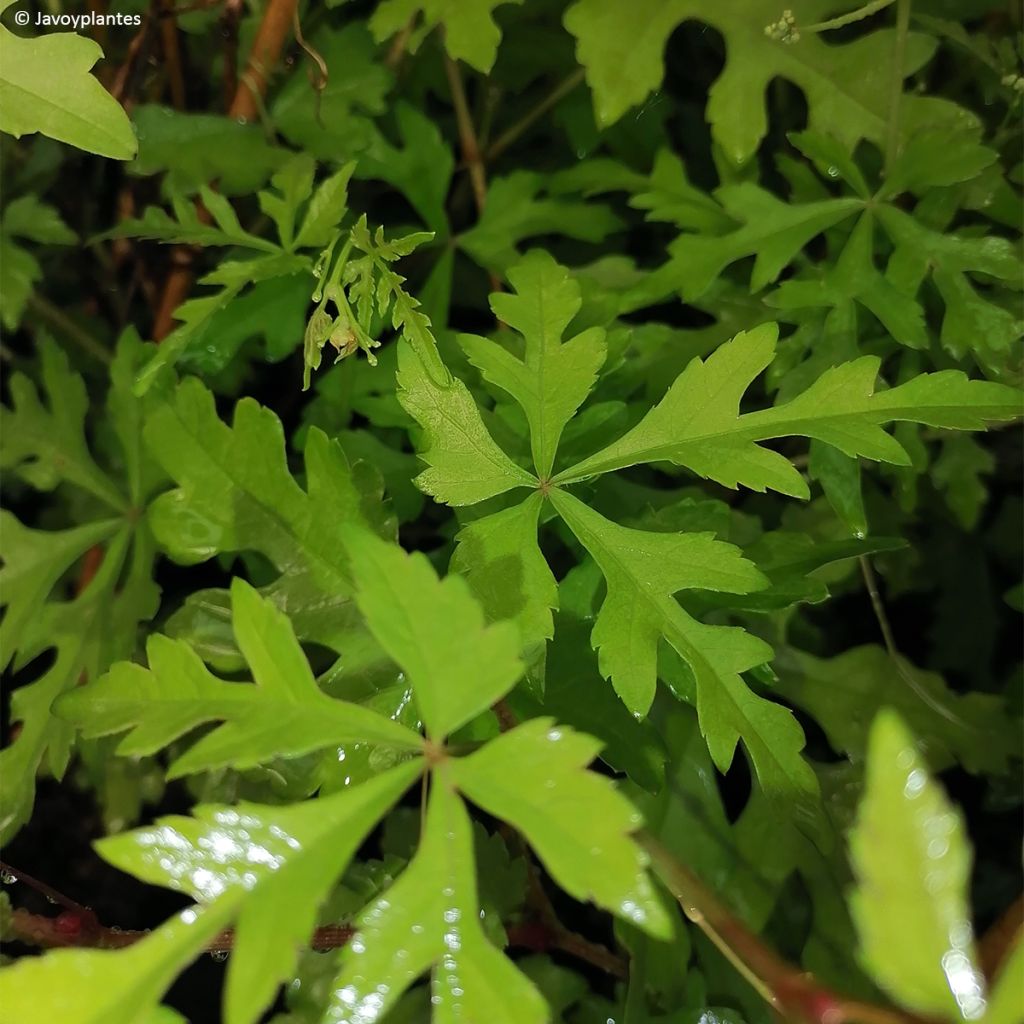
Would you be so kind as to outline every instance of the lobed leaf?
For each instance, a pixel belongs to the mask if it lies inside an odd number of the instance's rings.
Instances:
[[[590,900],[658,938],[669,938],[673,926],[656,895],[646,872],[646,857],[638,845],[628,837],[640,827],[642,818],[608,780],[585,769],[600,749],[600,741],[555,724],[552,718],[536,718],[500,736],[480,750],[451,764],[451,777],[470,800],[516,827],[535,849],[549,872],[562,888],[579,900]]]
[[[483,613],[463,578],[454,575],[440,581],[423,553],[410,554],[363,531],[349,530],[345,538],[357,586],[357,602],[371,632],[410,680],[430,738],[440,740],[460,727],[507,693],[522,674],[517,630],[508,622],[485,625]]]
[[[131,730],[117,748],[121,755],[140,756],[160,750],[199,725],[219,720],[224,724],[206,734],[171,764],[168,778],[230,765],[236,768],[251,767],[276,757],[296,756],[326,746],[359,740],[417,750],[421,741],[416,733],[362,706],[332,699],[319,689],[286,617],[244,581],[236,579],[231,588],[235,640],[252,671],[255,685],[224,682],[212,675],[188,644],[153,634],[147,646],[149,669],[129,663],[116,664],[104,677],[63,697],[56,711],[91,737]]]

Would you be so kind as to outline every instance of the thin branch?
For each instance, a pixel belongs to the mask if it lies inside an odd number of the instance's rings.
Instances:
[[[485,159],[489,163],[499,156],[537,121],[567,95],[583,82],[585,74],[584,68],[579,68],[560,83],[534,107],[502,134],[487,150]]]
[[[44,298],[37,292],[33,292],[29,297],[27,305],[30,311],[40,320],[59,334],[73,342],[84,352],[101,363],[109,365],[112,360],[111,353],[89,332]]]
[[[299,0],[269,0],[250,52],[246,70],[237,82],[233,99],[228,111],[228,117],[244,122],[254,120],[260,113],[270,70],[277,64],[291,28]],[[155,341],[160,342],[172,331],[175,322],[174,313],[188,295],[194,278],[192,267],[195,253],[192,247],[178,244],[171,253],[171,269],[167,276],[155,315],[152,333]],[[198,210],[200,217],[209,216],[201,205]]]
[[[220,19],[220,26],[223,39],[223,89],[225,110],[229,108],[237,89],[239,28],[245,0],[226,0]]]
[[[909,30],[912,0],[897,0],[896,38],[894,43],[892,77],[891,76],[884,167],[884,172],[887,176],[900,150],[900,122],[906,49]]]
[[[394,37],[384,63],[392,72],[397,71],[407,51],[408,41],[416,24],[416,15],[414,14]]]
[[[868,555],[860,555],[859,561],[873,611],[881,633],[886,650],[898,674],[916,696],[933,711],[951,723],[967,731],[981,731],[975,724],[959,716],[948,707],[935,699],[917,680],[907,666],[899,651],[893,630],[879,590],[876,575]]]
[[[449,83],[457,122],[463,159],[469,174],[478,214],[482,213],[486,202],[487,190],[486,174],[482,156],[470,113],[460,70],[458,63],[445,53],[445,68]]]
[[[10,922],[10,939],[39,948],[76,948],[119,949],[135,944],[152,933],[148,930],[128,930],[101,925],[94,912],[16,868],[0,863],[0,869],[8,879],[14,878],[40,893],[48,900],[65,908],[61,913],[53,917],[17,908],[12,911]],[[585,962],[619,979],[626,977],[626,963],[611,951],[566,929],[556,922],[556,928],[544,921],[535,920],[510,924],[506,930],[509,946],[540,952],[558,950]],[[345,946],[356,933],[357,928],[346,924],[332,924],[315,928],[307,946],[320,952]],[[215,936],[204,948],[210,954],[227,954],[234,948],[234,931],[228,928]]]
[[[165,64],[167,69],[172,106],[176,109],[184,110],[186,103],[184,76],[182,71],[180,47],[176,18],[177,14],[173,5],[173,0],[162,0],[160,27]]]

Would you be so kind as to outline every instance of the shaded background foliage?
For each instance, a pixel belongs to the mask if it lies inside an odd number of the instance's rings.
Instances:
[[[106,31],[100,76],[130,111],[140,150],[128,164],[82,154],[43,137],[1,138],[5,404],[12,405],[12,371],[40,380],[45,335],[88,388],[88,447],[119,482],[132,456],[103,405],[111,356],[125,330],[156,339],[171,326],[160,306],[164,282],[187,264],[187,284],[218,268],[240,248],[174,244],[176,227],[147,210],[177,202],[176,222],[204,186],[229,199],[246,232],[272,239],[271,209],[257,198],[297,150],[315,157],[320,184],[354,159],[347,208],[394,235],[435,232],[397,265],[433,323],[446,364],[469,384],[493,436],[516,457],[527,454],[523,416],[466,359],[455,332],[493,333],[488,297],[526,250],[545,248],[580,281],[584,324],[608,325],[611,370],[593,394],[605,411],[563,438],[575,461],[619,436],[659,399],[693,356],[706,357],[743,328],[779,321],[779,355],[744,401],[744,411],[798,395],[831,364],[878,354],[890,385],[922,372],[960,367],[971,375],[1019,385],[1021,116],[1019,12],[988,0],[915,0],[901,110],[906,186],[882,197],[868,251],[874,277],[851,258],[854,219],[805,211],[855,194],[859,172],[873,195],[885,176],[894,6],[816,35],[825,75],[793,76],[781,15],[773,3],[699,4],[531,1],[494,7],[500,37],[446,26],[486,164],[486,204],[479,210],[444,60],[443,36],[425,15],[404,28],[416,5],[353,2],[308,9],[300,22],[308,50],[290,40],[253,124],[229,117],[234,80],[261,21],[260,5],[190,10],[170,19],[139,3],[144,31]],[[739,621],[776,647],[772,670],[751,685],[794,709],[825,795],[825,815],[838,834],[847,828],[861,784],[867,724],[880,705],[894,702],[924,744],[943,783],[965,814],[975,851],[970,902],[982,934],[1020,895],[1020,724],[1024,695],[1020,666],[1021,443],[1018,429],[971,435],[902,423],[894,431],[915,464],[855,470],[820,442],[776,441],[812,482],[810,503],[700,482],[667,463],[630,467],[580,492],[613,521],[660,532],[712,529],[764,566],[798,534],[824,545],[863,532],[908,543],[868,550],[897,647],[909,666],[896,671],[855,559],[782,576],[797,596],[766,616],[686,604],[712,621]],[[518,690],[517,715],[546,712],[609,741],[600,770],[620,776],[649,819],[676,815],[675,848],[789,959],[806,962],[841,989],[873,991],[850,957],[850,925],[835,895],[792,849],[791,822],[775,821],[743,756],[717,775],[702,748],[689,759],[695,720],[671,694],[693,693],[686,667],[665,648],[658,668],[662,686],[649,721],[636,725],[600,676],[588,637],[600,582],[567,529],[545,521],[540,545],[563,590],[546,664],[547,694]],[[456,532],[481,510],[445,507],[415,488],[421,434],[395,398],[393,332],[383,323],[376,368],[359,355],[313,373],[311,391],[301,391],[313,277],[302,266],[246,288],[210,317],[169,334],[157,357],[203,379],[227,422],[237,399],[249,395],[281,418],[291,472],[301,477],[310,428],[318,427],[380,472],[402,545],[446,568]],[[164,781],[160,759],[118,760],[111,737],[79,741],[65,782],[41,781],[30,820],[6,846],[5,857],[94,907],[102,920],[128,928],[154,927],[184,901],[115,872],[89,849],[94,838],[167,813],[186,813],[196,800],[290,802],[305,794],[309,763]],[[141,651],[137,631],[164,631],[196,641],[225,638],[187,599],[239,575],[266,586],[277,576],[269,554],[228,548],[195,566],[156,556],[152,587],[120,594],[143,621],[104,626],[122,647],[82,658],[86,676]],[[95,497],[51,485],[61,466],[26,472],[18,445],[27,421],[8,420],[4,506],[32,529],[63,529],[98,519]],[[682,992],[688,942],[646,968],[646,1014],[681,1010],[695,992],[753,1022],[764,1012],[697,936],[689,990]],[[604,972],[557,952],[534,963],[573,1022],[616,1014],[627,990]],[[166,1001],[195,1021],[216,1019],[223,965],[204,958],[177,983]],[[552,891],[563,921],[592,940],[635,953],[638,941],[592,909]],[[45,676],[54,655],[44,636],[6,674],[8,696]],[[878,94],[876,117],[860,125],[833,97],[854,90]],[[797,28],[842,14],[841,4],[796,5]],[[936,236],[1003,241],[1004,249],[939,250]],[[374,863],[402,848],[383,828],[362,851]],[[149,417],[171,386],[163,369],[135,414]],[[122,375],[121,403],[150,354],[132,348]],[[67,600],[90,571],[74,558],[56,589]],[[171,483],[156,459],[144,459],[147,496]],[[315,671],[331,670],[330,644],[305,643]],[[651,27],[641,46],[613,45],[641,23]],[[221,672],[244,678],[242,659],[222,652]],[[4,698],[5,742],[21,728]],[[78,401],[66,380],[53,411]],[[763,232],[751,245],[735,239],[744,229]],[[904,297],[882,294],[883,275]],[[751,254],[775,267],[760,276]]]

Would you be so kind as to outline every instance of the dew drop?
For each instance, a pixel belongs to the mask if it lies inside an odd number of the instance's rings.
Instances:
[[[11,885],[17,883],[17,876],[5,868],[4,870],[0,871],[0,884],[7,885]]]
[[[223,962],[227,960],[229,955],[228,951],[219,949],[210,951],[210,955],[212,959],[218,962]]]

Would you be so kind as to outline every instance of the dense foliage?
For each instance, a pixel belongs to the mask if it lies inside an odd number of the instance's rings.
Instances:
[[[3,178],[0,243],[4,383],[0,650],[8,691],[0,766],[0,833],[5,845],[3,929],[14,960],[0,971],[0,1010],[9,1021],[126,1024],[183,1020],[306,1022],[769,1022],[1020,1021],[1024,947],[1005,926],[978,940],[1020,893],[1021,733],[1021,297],[1022,71],[1018,7],[993,0],[805,0],[627,0],[465,0],[124,2],[111,22],[105,4],[44,6],[79,19],[79,35],[37,20],[45,8],[0,0],[0,119]]]

